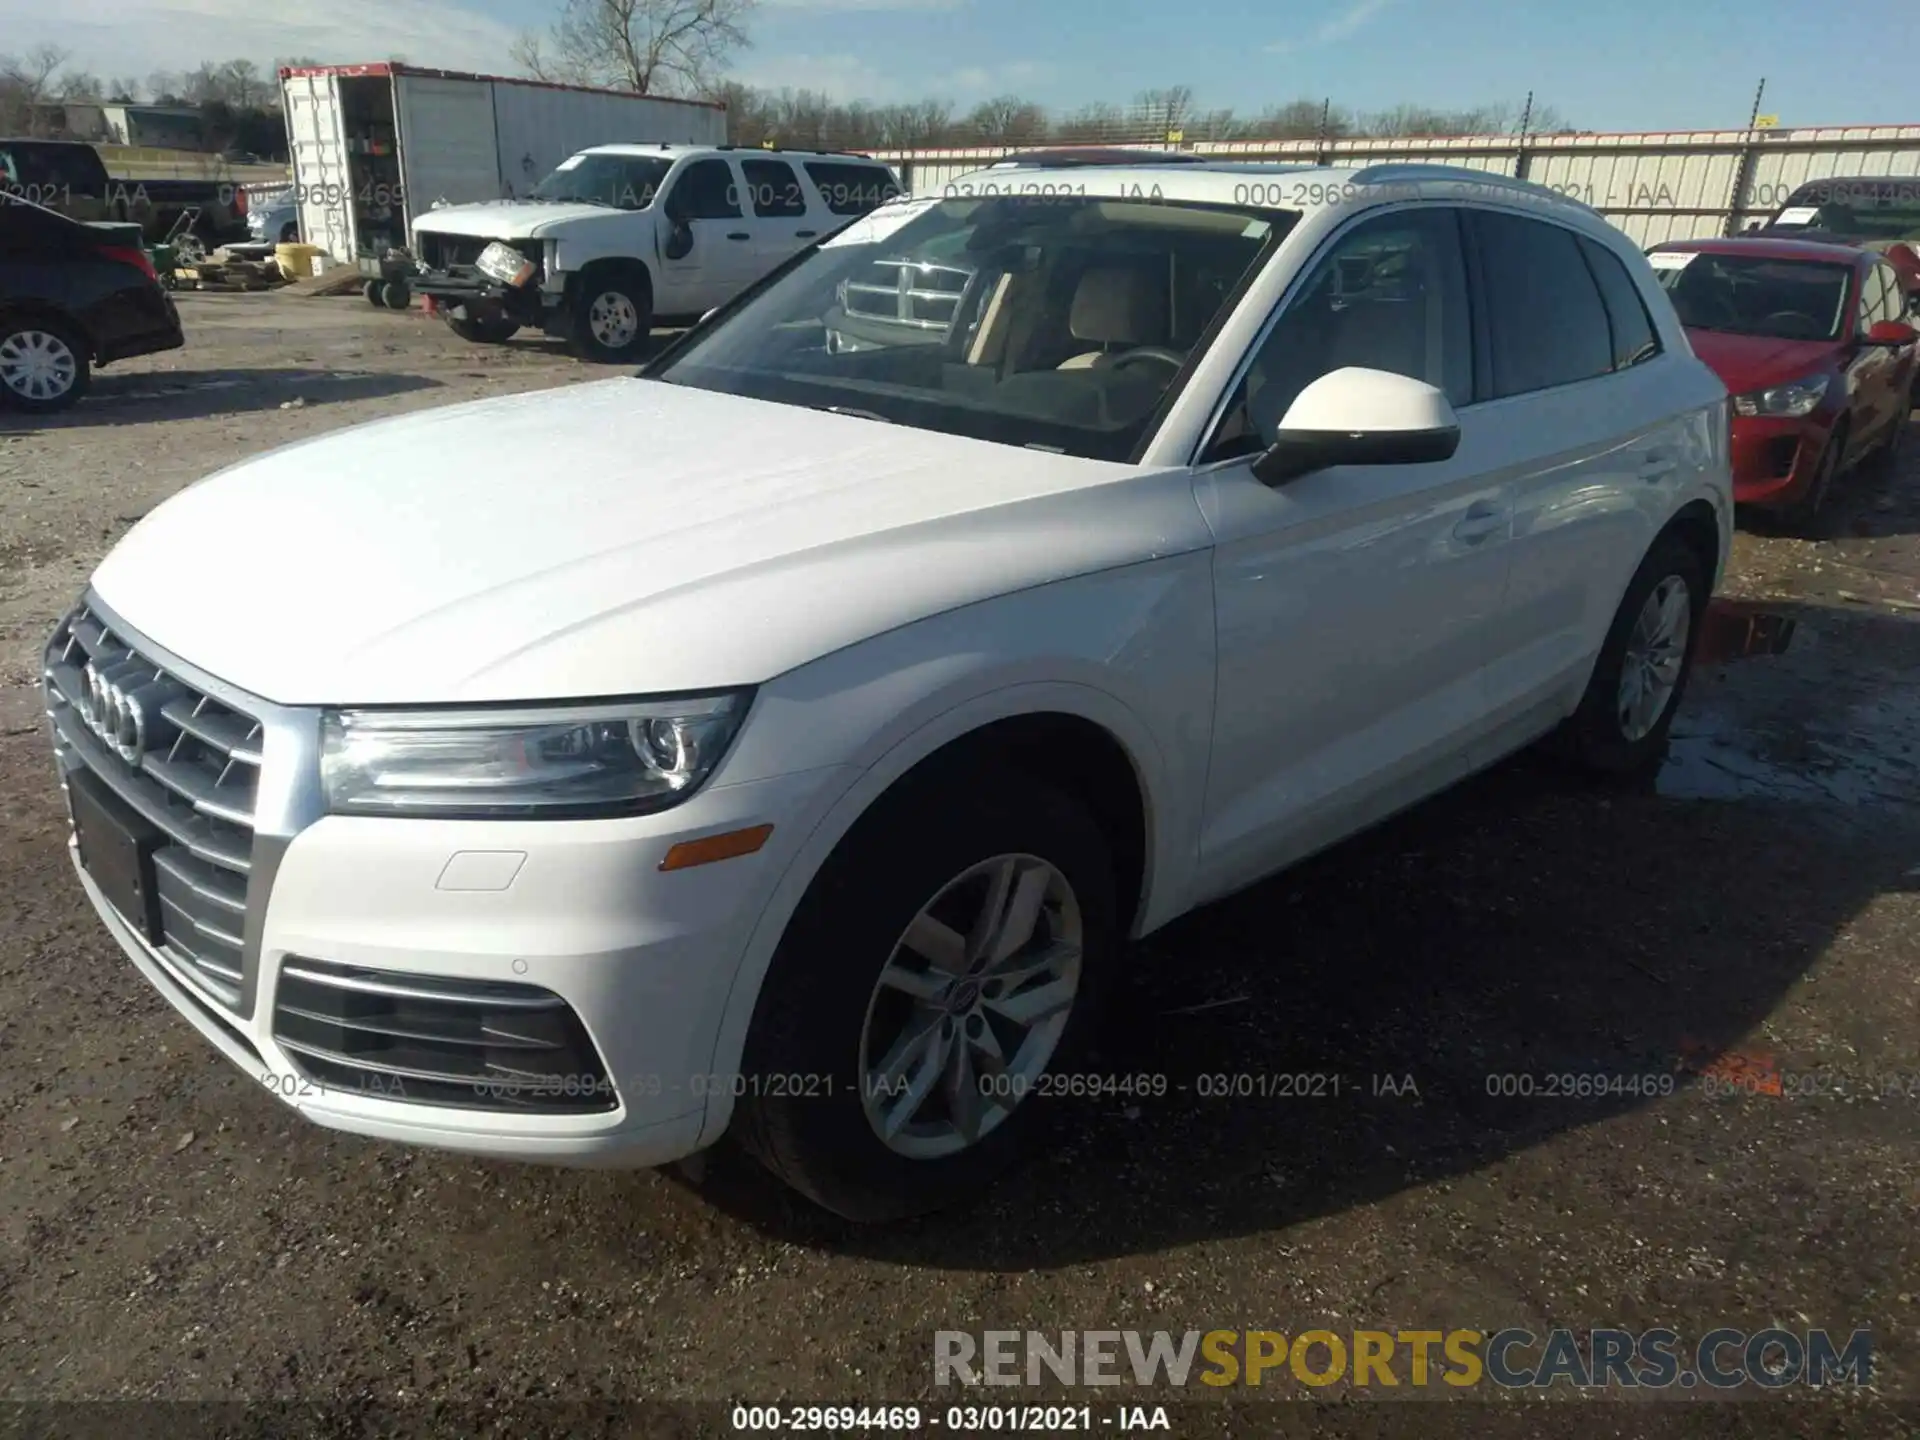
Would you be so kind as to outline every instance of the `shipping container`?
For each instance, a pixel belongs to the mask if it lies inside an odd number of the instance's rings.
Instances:
[[[462,204],[523,196],[568,156],[593,145],[611,143],[724,144],[727,124],[723,105],[430,69],[387,62],[361,65],[282,68],[280,74],[302,237],[342,262],[377,261],[391,250],[411,248],[413,221],[438,204]]]

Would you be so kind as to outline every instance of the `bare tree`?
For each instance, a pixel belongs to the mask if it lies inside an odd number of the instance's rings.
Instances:
[[[109,103],[123,104],[138,103],[143,89],[139,81],[129,76],[117,76],[108,81],[106,88]]]
[[[219,70],[224,90],[223,99],[238,109],[258,109],[268,97],[269,88],[254,62],[243,58],[226,62]]]
[[[642,94],[698,94],[716,81],[731,53],[750,44],[744,25],[757,0],[567,0],[548,37],[524,36],[514,45],[514,59],[530,74],[539,79],[623,88]]]
[[[105,99],[106,89],[97,75],[82,71],[65,71],[51,87],[61,100],[98,103]]]
[[[1040,106],[1015,95],[1004,95],[979,103],[963,122],[978,143],[1014,145],[1038,142],[1047,138],[1050,126],[1045,112]]]
[[[42,45],[23,56],[0,55],[0,120],[5,120],[4,129],[35,135],[46,134],[51,125],[47,102],[52,98],[52,78],[68,61],[71,53],[54,45]]]

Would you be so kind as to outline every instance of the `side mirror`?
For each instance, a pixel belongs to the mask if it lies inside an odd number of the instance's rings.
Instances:
[[[1920,339],[1920,331],[1913,326],[1900,321],[1879,321],[1870,327],[1865,338],[1868,345],[1893,348],[1904,347]]]
[[[1449,459],[1457,449],[1460,436],[1457,417],[1445,395],[1432,385],[1395,373],[1351,366],[1325,374],[1308,385],[1292,403],[1280,425],[1275,443],[1254,461],[1253,475],[1272,488],[1309,473],[1338,465],[1432,463]]]
[[[685,219],[675,219],[671,223],[668,237],[664,249],[665,258],[676,260],[686,257],[693,249],[694,237],[690,224]]]

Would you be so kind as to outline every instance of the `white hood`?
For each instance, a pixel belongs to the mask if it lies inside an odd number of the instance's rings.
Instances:
[[[413,231],[493,239],[538,238],[554,227],[584,220],[599,220],[626,213],[606,206],[569,202],[502,201],[431,209],[414,218]]]
[[[280,704],[389,704],[549,699],[697,690],[761,682],[813,658],[928,615],[1032,585],[1208,544],[1185,472],[1150,472],[632,378],[620,378],[384,420],[286,447],[213,476],[154,509],[111,552],[93,578],[98,597],[151,640],[234,686]]]

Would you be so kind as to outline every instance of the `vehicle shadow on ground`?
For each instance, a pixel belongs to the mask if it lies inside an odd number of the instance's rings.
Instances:
[[[430,377],[401,373],[303,368],[191,370],[96,375],[88,393],[72,409],[52,415],[30,415],[0,410],[0,433],[85,428],[127,423],[201,419],[219,415],[318,406],[396,395],[443,385]]]
[[[977,1206],[888,1229],[849,1227],[772,1187],[747,1162],[717,1151],[699,1189],[721,1210],[793,1243],[903,1264],[983,1271],[1046,1270],[1237,1235],[1273,1232],[1490,1164],[1565,1131],[1619,1115],[1693,1082],[1689,1070],[1748,1036],[1864,906],[1883,893],[1919,889],[1920,827],[1889,834],[1887,797],[1856,796],[1859,813],[1809,839],[1812,802],[1773,799],[1762,785],[1737,803],[1589,786],[1529,753],[1264,885],[1187,917],[1134,949],[1129,984],[1101,1070],[1167,1091],[1070,1103],[1062,1146],[1013,1175]],[[1920,625],[1800,607],[1802,623],[1845,630],[1849,649],[1904,643],[1909,676],[1920,677]],[[1575,1076],[1574,1091],[1606,1080],[1608,1092],[1548,1098],[1554,1076]],[[1770,659],[1727,668],[1726,689],[1773,664]],[[1701,708],[1739,713],[1739,694],[1707,694]],[[1910,768],[1886,782],[1905,786],[1904,807],[1920,801]],[[1842,796],[1815,788],[1816,803],[1838,807]]]
[[[503,342],[478,348],[521,352],[558,357],[569,357],[574,354],[570,342],[563,338],[546,335],[535,329],[527,329]],[[617,364],[602,365],[589,361],[581,361],[584,366],[614,374],[646,364],[679,339],[685,329],[678,327],[651,331],[648,343],[637,357]]]

